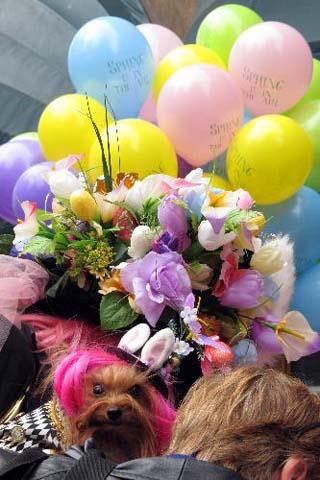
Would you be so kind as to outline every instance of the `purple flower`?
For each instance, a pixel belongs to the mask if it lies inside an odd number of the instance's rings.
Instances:
[[[254,270],[245,269],[241,269],[235,271],[232,275],[228,287],[220,298],[220,303],[225,306],[240,309],[248,309],[258,307],[260,299],[264,293],[264,284],[262,276]]]
[[[251,334],[254,341],[257,347],[259,352],[266,352],[271,355],[275,355],[283,353],[282,347],[274,330],[264,325],[258,321],[253,321],[251,329]],[[280,321],[268,314],[264,320],[265,320],[276,325]]]
[[[178,196],[174,194],[170,194],[165,197],[162,201],[158,209],[158,219],[160,224],[164,231],[169,233],[173,238],[178,240],[178,250],[181,251],[185,250],[190,244],[190,240],[187,235],[188,229],[188,224],[185,209],[177,204],[180,200]]]
[[[168,306],[176,310],[181,311],[193,295],[192,292],[191,281],[185,268],[183,258],[177,253],[171,252],[160,254],[153,252],[149,252],[145,257],[128,264],[121,271],[121,281],[125,289],[129,292],[135,295],[135,303],[141,310],[150,324],[155,326],[165,307]]]
[[[153,242],[152,246],[152,250],[160,254],[166,253],[172,251],[178,251],[179,245],[179,240],[172,235],[168,232],[164,232]]]

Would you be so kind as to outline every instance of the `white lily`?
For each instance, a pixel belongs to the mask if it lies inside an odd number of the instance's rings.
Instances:
[[[48,183],[51,191],[55,196],[60,197],[65,199],[69,199],[71,194],[76,190],[80,189],[82,185],[81,181],[76,174],[70,171],[70,168],[81,159],[81,156],[70,156],[59,161],[54,164],[52,170],[45,172],[44,177]]]
[[[110,192],[106,193],[103,191],[105,187],[104,177],[99,177],[95,185],[93,195],[96,201],[101,217],[102,221],[105,223],[113,219],[119,207],[118,203],[124,201],[128,192],[128,188],[122,183],[116,188]],[[117,204],[113,203],[116,202]]]
[[[279,323],[276,330],[277,337],[283,349],[284,354],[288,362],[300,360],[298,359],[309,354],[310,345],[318,339],[318,332],[313,331],[303,314],[297,311],[292,311],[287,313]]]
[[[15,238],[13,242],[14,245],[24,241],[28,240],[38,234],[39,230],[39,225],[36,216],[37,209],[37,205],[35,202],[25,201],[20,205],[23,210],[25,217],[24,221],[20,221],[14,228]]]
[[[206,220],[201,222],[198,229],[198,238],[199,242],[204,249],[208,251],[214,251],[226,244],[232,242],[236,238],[236,234],[233,232],[226,233],[223,225],[219,232],[220,233],[215,233],[215,232],[210,222]]]
[[[160,174],[156,174],[148,176],[140,181],[136,181],[132,188],[128,192],[125,201],[128,206],[134,210],[139,211],[141,210],[145,201],[150,198],[157,198],[163,194],[167,192],[167,186],[172,184],[176,180],[172,177],[166,175]]]

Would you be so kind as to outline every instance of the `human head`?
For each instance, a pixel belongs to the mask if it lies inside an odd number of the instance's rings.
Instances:
[[[196,458],[230,468],[240,473],[244,479],[257,480],[320,480],[320,399],[314,394],[300,381],[276,370],[250,366],[240,368],[227,375],[217,374],[202,378],[192,387],[179,409],[168,453],[193,454]]]

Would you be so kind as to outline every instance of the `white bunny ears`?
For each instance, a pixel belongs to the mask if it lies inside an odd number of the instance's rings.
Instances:
[[[146,324],[138,324],[127,332],[121,339],[118,345],[119,348],[133,354],[141,349],[140,359],[144,364],[148,365],[151,371],[159,370],[169,358],[172,353],[173,353],[175,345],[175,336],[170,328],[166,328],[159,331],[152,337],[150,339],[151,332],[150,327]]]

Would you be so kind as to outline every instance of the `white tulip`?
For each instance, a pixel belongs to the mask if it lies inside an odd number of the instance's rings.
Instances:
[[[144,257],[151,248],[154,239],[156,235],[156,233],[152,231],[150,227],[144,225],[140,225],[135,228],[132,233],[130,246],[128,249],[128,253],[130,257],[135,259]]]
[[[264,245],[254,253],[251,259],[250,266],[257,271],[263,275],[268,276],[273,274],[283,268],[283,262],[281,252],[277,249],[269,245]]]
[[[218,234],[215,233],[209,221],[202,221],[198,229],[198,238],[199,242],[204,249],[208,251],[214,251],[226,244],[232,242],[236,238],[236,234],[233,232],[226,233],[223,226]]]
[[[69,199],[71,194],[76,190],[81,188],[81,183],[77,177],[71,172],[67,170],[63,169],[64,170],[57,170],[46,173],[46,179],[49,185],[51,191],[55,196],[60,197],[65,199]]]

